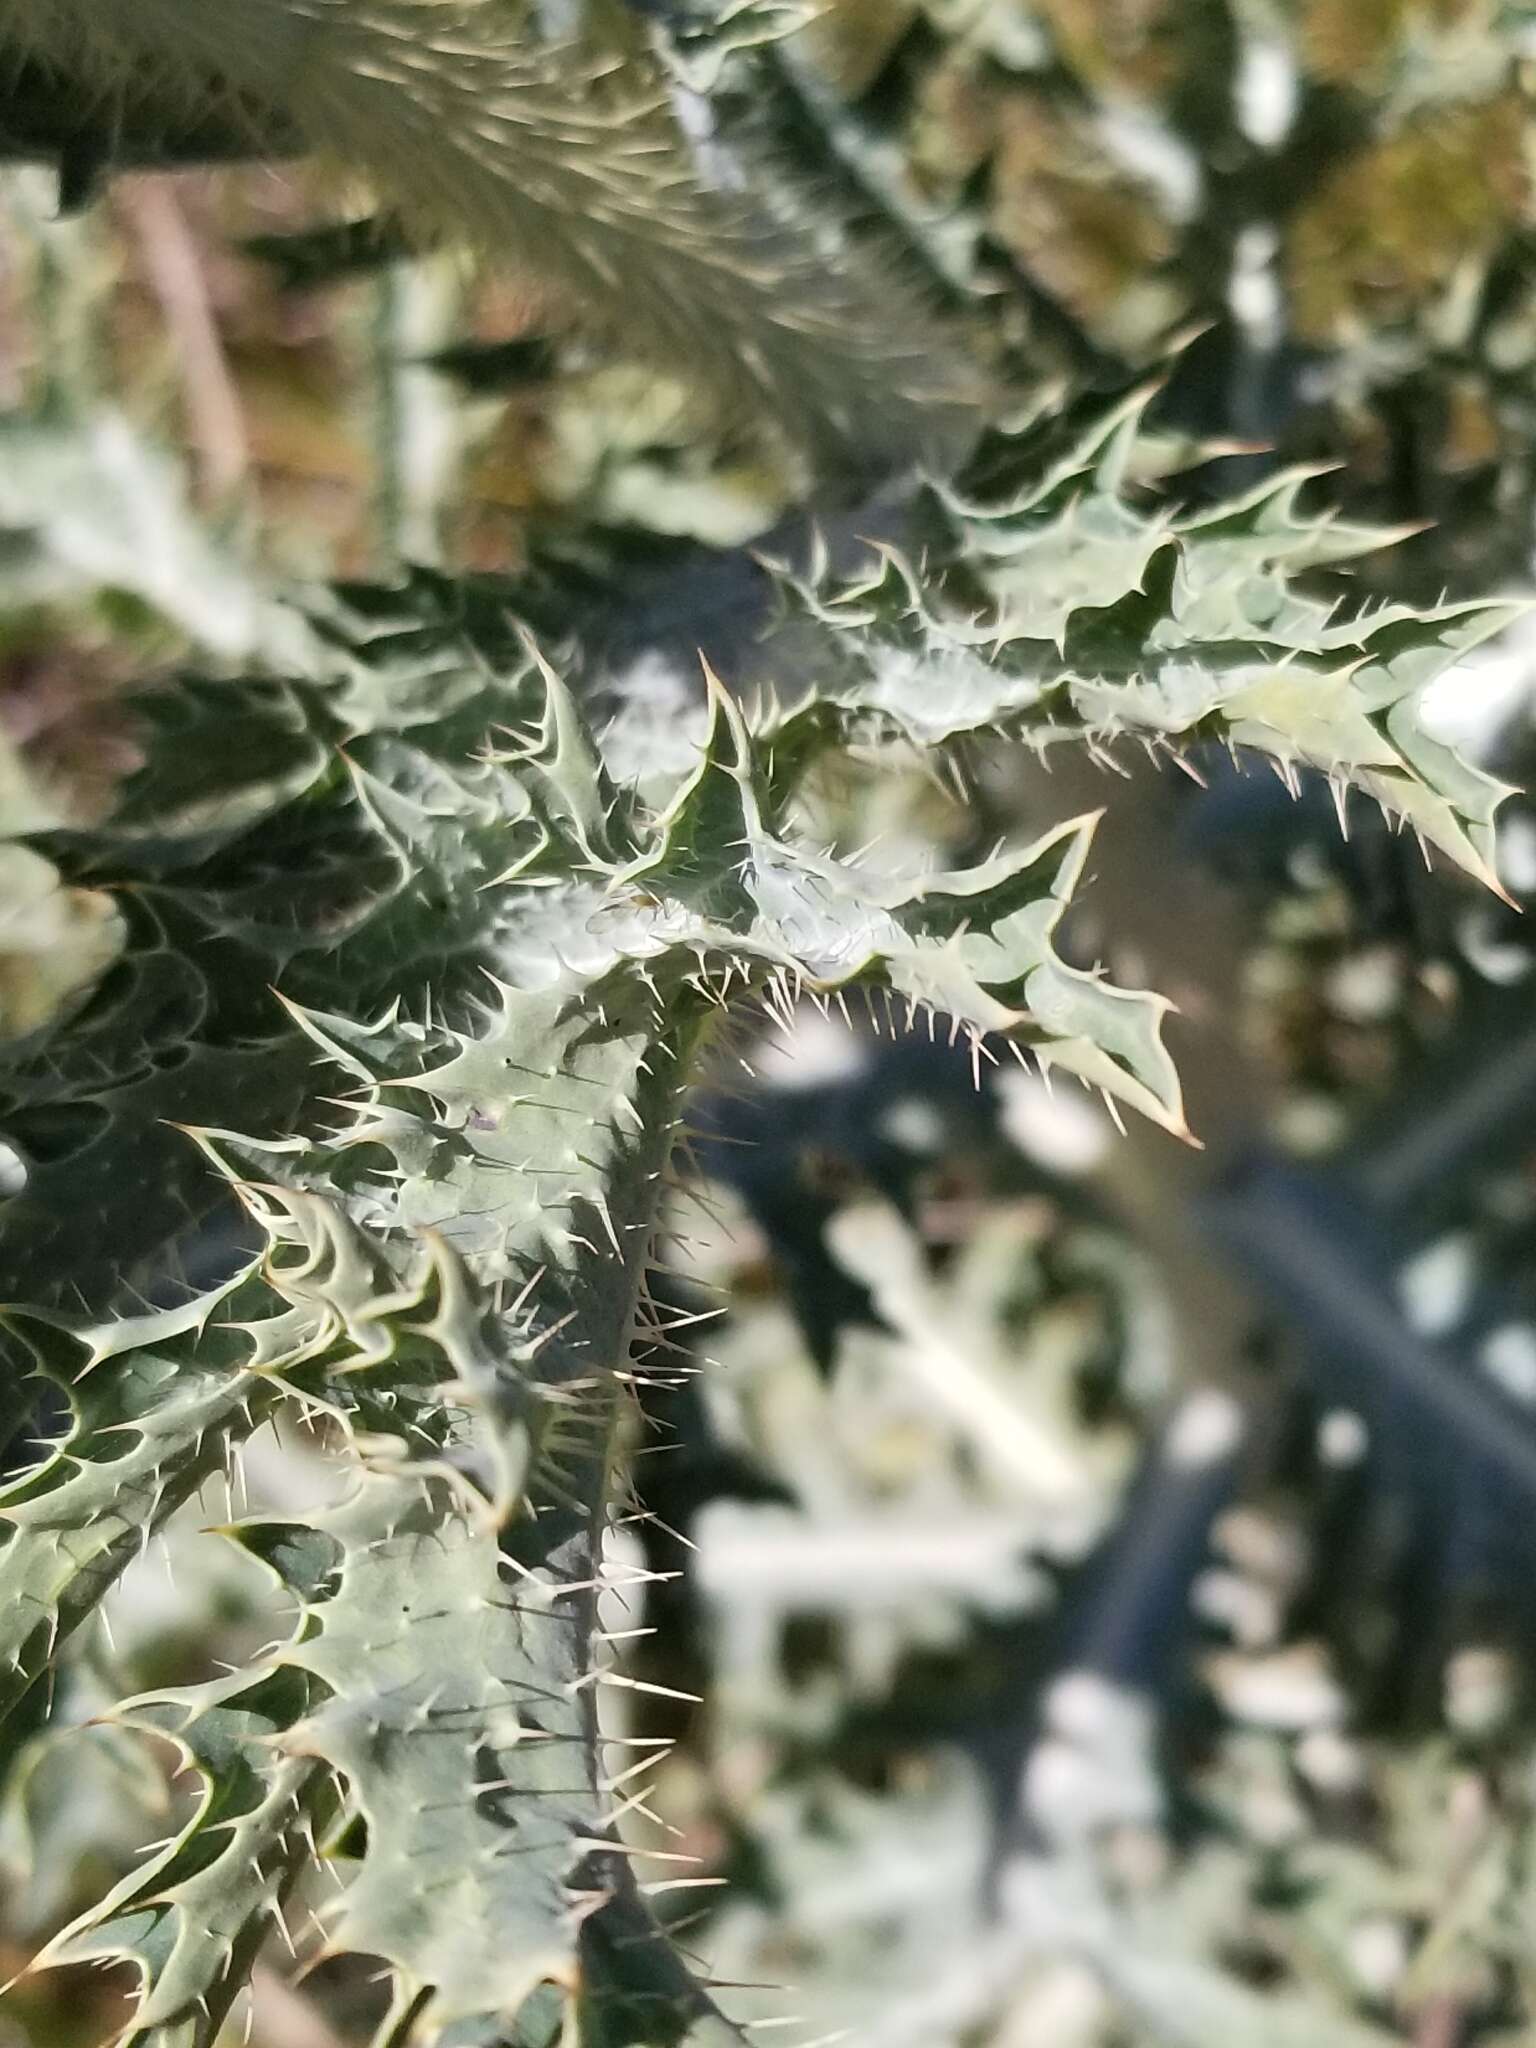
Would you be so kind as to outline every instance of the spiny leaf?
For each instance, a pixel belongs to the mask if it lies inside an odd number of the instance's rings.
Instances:
[[[1298,574],[1352,560],[1401,538],[1402,530],[1360,527],[1297,509],[1309,472],[1285,471],[1234,503],[1193,516],[1131,504],[1121,489],[1127,451],[1149,394],[1141,390],[1108,411],[1065,453],[1032,470],[1030,433],[1014,449],[997,439],[977,464],[987,488],[930,490],[920,522],[922,556],[884,549],[873,572],[851,580],[781,577],[787,607],[828,634],[824,688],[802,707],[784,691],[781,744],[796,750],[893,734],[930,746],[971,734],[1013,735],[1040,749],[1072,739],[1105,746],[1125,737],[1173,750],[1213,740],[1266,753],[1288,777],[1304,766],[1363,791],[1488,886],[1499,888],[1491,857],[1493,816],[1508,790],[1437,740],[1428,722],[1428,690],[1457,661],[1524,612],[1510,601],[1349,612],[1297,590]]]
[[[257,1676],[246,1673],[186,1692],[127,1702],[113,1716],[122,1725],[168,1738],[203,1781],[203,1799],[191,1819],[150,1862],[117,1884],[86,1917],[62,1930],[38,1953],[34,1970],[104,1961],[128,1963],[138,1978],[138,2000],[131,2023],[118,2038],[125,2048],[212,2048],[303,1865],[313,1857],[315,1821],[333,1806],[323,1772],[311,1758],[276,1756],[272,1744],[305,1713],[311,1691],[302,1673],[277,1668]]]
[[[285,1661],[320,1680],[320,1702],[278,1740],[284,1756],[320,1758],[340,1772],[367,1825],[367,1851],[358,1875],[339,1900],[329,1938],[333,1946],[384,1957],[414,1985],[434,1987],[433,2023],[480,2014],[512,2014],[539,1981],[564,1971],[571,1941],[566,1919],[586,1842],[604,1827],[604,1802],[591,1769],[597,1751],[589,1703],[580,1687],[588,1669],[585,1608],[560,1579],[506,1568],[490,1531],[463,1513],[443,1486],[368,1478],[351,1501],[313,1521],[339,1552],[335,1595],[311,1610],[312,1628],[283,1654]]]
[[[1051,940],[1082,869],[1095,820],[1076,821],[968,871],[932,874],[910,882],[884,882],[780,835],[767,823],[773,804],[757,763],[765,752],[721,687],[711,678],[712,724],[699,769],[656,825],[661,846],[625,877],[656,894],[659,905],[675,892],[695,915],[692,927],[672,913],[669,927],[725,975],[757,959],[801,988],[823,995],[857,985],[906,998],[909,1026],[919,1011],[946,1016],[955,1030],[998,1034],[1120,1096],[1170,1129],[1183,1130],[1178,1081],[1159,1034],[1167,1005],[1154,996],[1116,991],[1058,959]]]
[[[0,1720],[48,1667],[59,1641],[93,1612],[104,1593],[161,1522],[223,1465],[233,1443],[254,1426],[268,1395],[260,1381],[233,1361],[247,1348],[206,1329],[236,1290],[232,1286],[174,1311],[103,1326],[42,1314],[8,1318],[35,1364],[67,1389],[73,1409],[69,1431],[30,1468],[0,1488]],[[200,1356],[189,1357],[182,1342],[196,1332]]]
[[[791,799],[817,749],[871,736],[1008,729],[1040,743],[1137,731],[1158,742],[1218,737],[1352,777],[1474,866],[1497,794],[1431,738],[1421,712],[1429,682],[1488,626],[1486,608],[1342,618],[1292,588],[1291,573],[1367,544],[1298,515],[1291,481],[1214,518],[1185,519],[1121,501],[1136,411],[1125,407],[1066,456],[993,446],[986,489],[929,498],[930,554],[835,588],[813,578],[792,595],[828,633],[827,685],[792,709],[749,720],[713,676],[698,762],[653,806],[613,786],[576,704],[497,607],[419,578],[398,593],[336,592],[310,605],[294,676],[248,689],[212,808],[151,765],[118,830],[58,850],[77,873],[110,854],[140,885],[120,896],[130,933],[113,977],[12,1062],[17,1113],[89,1114],[77,1168],[53,1176],[10,1257],[66,1250],[70,1201],[99,1201],[82,1170],[127,1161],[111,1202],[115,1249],[150,1250],[168,1211],[237,1195],[268,1250],[228,1288],[169,1317],[12,1319],[77,1403],[70,1439],[0,1497],[0,1692],[30,1684],[151,1528],[260,1414],[294,1400],[327,1412],[358,1485],[343,1508],[243,1532],[301,1600],[294,1640],[225,1686],[135,1709],[188,1746],[210,1786],[206,1804],[161,1860],[69,1933],[72,1951],[129,1956],[145,1981],[140,2024],[171,2040],[205,2041],[303,1844],[302,1814],[337,1772],[367,1822],[368,1847],[333,1938],[383,1956],[399,1975],[399,2024],[503,2031],[538,1984],[559,1984],[579,2048],[701,2047],[731,2034],[655,1934],[610,1828],[618,1814],[591,1696],[607,1677],[594,1623],[659,1199],[698,1049],[735,1011],[866,991],[902,1020],[1027,1048],[1180,1129],[1179,1087],[1161,1042],[1161,999],[1117,990],[1059,958],[1053,938],[1084,866],[1093,819],[954,871],[888,879],[810,843]],[[157,745],[218,732],[219,683],[211,679],[162,701]],[[148,1133],[169,1112],[204,1126],[135,1219]],[[261,1843],[260,1868],[237,1880],[225,1856]]]

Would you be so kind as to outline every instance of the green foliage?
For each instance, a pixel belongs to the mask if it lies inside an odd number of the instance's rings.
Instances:
[[[944,547],[854,587],[793,592],[828,632],[830,671],[751,720],[712,676],[698,762],[661,802],[615,784],[577,705],[492,590],[432,581],[311,598],[283,622],[284,673],[188,675],[146,700],[145,763],[107,827],[50,842],[69,875],[109,875],[129,936],[93,996],[78,990],[11,1048],[10,1290],[93,1298],[93,1311],[12,1311],[13,1351],[70,1392],[68,1435],[0,1496],[3,1704],[22,1700],[142,1541],[275,1409],[324,1412],[357,1476],[341,1507],[232,1532],[276,1570],[301,1612],[293,1637],[216,1685],[121,1710],[179,1741],[205,1781],[204,1802],[167,1849],[52,1945],[48,1959],[119,1955],[140,1972],[144,2038],[212,2040],[268,1918],[282,1909],[318,1815],[339,1801],[366,1843],[330,1939],[388,1962],[416,2025],[503,2024],[541,1981],[573,1987],[581,2039],[642,2044],[706,2037],[717,2023],[671,1961],[645,1962],[609,1926],[639,1912],[619,1823],[628,1803],[595,1700],[619,1685],[596,1618],[608,1522],[622,1501],[633,1367],[661,1198],[701,1048],[754,1007],[876,1000],[895,1028],[921,1021],[1080,1075],[1177,1131],[1181,1112],[1155,998],[1120,991],[1058,957],[1051,940],[1086,858],[1090,820],[960,870],[892,878],[816,850],[793,803],[814,753],[898,735],[934,743],[986,727],[1045,741],[1216,734],[1350,779],[1481,873],[1496,787],[1428,744],[1413,720],[1428,679],[1505,615],[1496,608],[1337,621],[1288,577],[1376,540],[1298,516],[1292,481],[1215,515],[1177,521],[1135,512],[1117,487],[1135,411],[1120,411],[1027,487],[1028,438],[998,444],[991,500],[937,490],[929,501]],[[263,1248],[233,1280],[170,1311],[129,1310],[120,1276],[152,1273],[185,1223],[234,1195]],[[201,1150],[163,1121],[203,1125]]]
[[[975,460],[981,488],[931,489],[920,520],[921,565],[888,551],[876,576],[847,583],[790,583],[791,604],[839,637],[843,659],[819,686],[844,714],[829,730],[842,737],[847,716],[925,746],[992,731],[1043,748],[1071,739],[1099,748],[1126,737],[1172,752],[1209,740],[1266,754],[1288,781],[1306,766],[1329,777],[1342,813],[1348,789],[1356,786],[1483,882],[1498,887],[1489,859],[1500,784],[1449,753],[1423,721],[1428,689],[1456,660],[1509,624],[1524,607],[1472,602],[1425,611],[1401,606],[1343,608],[1296,587],[1304,572],[1346,563],[1389,545],[1397,535],[1300,511],[1307,472],[1280,473],[1232,503],[1192,514],[1138,507],[1124,486],[1147,393],[1098,419],[1060,454],[1049,451],[1061,424],[992,439]]]
[[[1177,1136],[1187,1135],[1158,995],[1115,987],[1061,938],[1098,821],[1082,817],[958,865],[891,870],[823,847],[804,803],[813,766],[855,752],[883,776],[912,747],[961,764],[972,740],[1178,753],[1213,740],[1358,792],[1486,883],[1501,787],[1435,738],[1425,700],[1445,668],[1511,618],[1509,605],[1360,606],[1338,572],[1396,536],[1305,512],[1295,472],[1214,510],[1184,511],[1148,488],[1143,392],[1092,417],[997,428],[958,479],[923,486],[912,547],[858,576],[779,577],[806,661],[750,706],[706,670],[697,738],[680,773],[632,775],[634,723],[656,709],[638,683],[603,733],[519,622],[517,582],[434,575],[277,592],[203,529],[124,428],[28,421],[0,445],[0,605],[109,624],[156,672],[136,703],[142,763],[99,824],[73,822],[19,775],[1,854],[3,1449],[48,1387],[65,1411],[60,1435],[0,1486],[0,1743],[24,1741],[49,1686],[76,1675],[115,1581],[269,1425],[319,1435],[334,1493],[219,1527],[273,1579],[285,1631],[217,1679],[112,1701],[107,1722],[174,1743],[200,1787],[162,1845],[45,1945],[40,1963],[125,1962],[138,1982],[128,2040],[213,2048],[274,1925],[310,1899],[317,1862],[341,1877],[317,1955],[376,1958],[392,1987],[381,2039],[572,2048],[710,2048],[741,2039],[656,1918],[691,1854],[654,1846],[645,1781],[662,1745],[618,1712],[636,1694],[686,1701],[631,1671],[612,1601],[654,1578],[621,1549],[644,1385],[671,1328],[650,1294],[694,1082],[756,1022],[865,1003],[877,1028],[943,1033],[982,1060],[1075,1076]],[[806,260],[791,219],[738,219],[684,170],[655,52],[603,71],[621,159],[574,149],[570,51],[524,50],[492,11],[394,6],[270,5],[266,41],[225,7],[16,7],[5,31],[34,62],[81,62],[109,102],[134,105],[123,66],[158,37],[173,110],[225,75],[239,114],[292,117],[450,229],[521,234],[560,280],[612,307],[616,254],[643,245],[656,267],[621,290],[625,318],[860,444],[888,394],[926,419],[927,343],[902,310],[839,353],[865,286],[798,295],[838,267]],[[885,1211],[837,1240],[897,1334],[967,1323]],[[972,1424],[954,1458],[994,1460],[1010,1484],[1054,1442],[1051,1415],[1011,1435]],[[683,36],[669,56],[693,84],[759,60]],[[1058,1490],[1097,1527],[1109,1482],[1061,1458]],[[963,1394],[981,1414],[1007,1346],[991,1325]],[[848,1799],[835,1820],[882,1856],[880,1827]],[[547,157],[506,168],[534,107]],[[966,1264],[1005,1304],[1018,1275]]]

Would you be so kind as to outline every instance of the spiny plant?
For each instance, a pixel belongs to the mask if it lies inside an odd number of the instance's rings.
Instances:
[[[603,1589],[639,1581],[609,1547],[639,1430],[637,1348],[676,1340],[647,1293],[660,1210],[700,1062],[757,1013],[868,1000],[875,1015],[1071,1073],[1179,1133],[1183,1114],[1157,996],[1114,988],[1055,947],[1096,823],[1080,818],[958,870],[892,877],[817,845],[798,802],[812,763],[829,751],[1010,735],[1033,745],[1224,742],[1362,789],[1485,882],[1498,787],[1435,740],[1424,715],[1431,682],[1510,615],[1502,605],[1347,613],[1296,588],[1297,574],[1348,560],[1391,536],[1300,513],[1297,476],[1196,516],[1133,501],[1126,479],[1144,393],[1100,418],[994,433],[958,485],[924,491],[919,546],[865,576],[782,578],[817,659],[749,708],[711,674],[697,757],[673,780],[628,774],[637,699],[602,737],[517,620],[517,587],[419,574],[397,587],[244,594],[241,632],[201,656],[142,702],[144,765],[105,826],[46,840],[68,902],[104,936],[20,1014],[5,1048],[7,1203],[5,1357],[0,1439],[14,1436],[46,1380],[68,1403],[64,1432],[0,1490],[0,1721],[32,1703],[145,1541],[275,1416],[321,1418],[351,1485],[338,1506],[235,1521],[223,1532],[269,1571],[298,1610],[291,1636],[213,1683],[122,1701],[117,1718],[174,1741],[203,1782],[200,1803],[170,1841],[44,1948],[39,1963],[126,1962],[140,1985],[131,2040],[212,2042],[316,1850],[347,1874],[325,1949],[380,1958],[396,1988],[385,2037],[653,2048],[740,2038],[659,1931],[646,1895],[692,1879],[632,1873],[650,1747],[633,1754],[601,1705],[633,1684],[599,1614]],[[76,547],[74,590],[135,582],[134,556]],[[81,534],[51,494],[30,527]],[[96,503],[88,462],[72,451],[83,520]],[[208,1274],[210,1224],[225,1229],[224,1265]]]
[[[1026,376],[1046,361],[1091,374],[1144,361],[1186,323],[1207,329],[1177,389],[1182,423],[1349,462],[1339,494],[1366,516],[1433,521],[1406,550],[1374,567],[1399,593],[1442,581],[1471,592],[1520,572],[1532,482],[1528,368],[1533,344],[1528,155],[1531,9],[1494,0],[1138,0],[905,0],[886,8],[829,0],[809,34],[766,51],[763,68],[832,152],[904,223],[936,272],[964,293],[986,285],[993,322]]]
[[[1293,789],[1301,766],[1327,777],[1346,830],[1348,790],[1355,787],[1491,888],[1500,889],[1491,861],[1493,821],[1506,789],[1435,738],[1427,692],[1451,664],[1519,616],[1520,604],[1476,601],[1430,607],[1349,604],[1298,585],[1297,577],[1349,564],[1402,536],[1300,507],[1316,472],[1300,466],[1275,474],[1240,498],[1190,513],[1133,489],[1136,453],[1153,387],[1139,387],[1111,406],[1097,400],[987,436],[958,485],[929,485],[917,496],[908,548],[882,547],[870,573],[832,578],[822,566],[780,576],[784,615],[824,634],[814,689],[797,704],[794,678],[775,684],[777,745],[801,762],[823,737],[839,742],[896,737],[924,749],[990,735],[1044,749],[1073,739],[1100,754],[1126,738],[1175,761],[1203,742],[1259,752]]]
[[[139,5],[17,0],[0,23],[0,131],[12,150],[55,160],[66,198],[77,199],[118,162],[326,154],[390,210],[385,239],[435,237],[516,261],[526,277],[667,370],[682,362],[721,406],[773,421],[821,459],[877,469],[952,449],[970,433],[979,386],[958,346],[896,266],[850,240],[716,131],[705,90],[721,66],[796,23],[798,9],[745,0],[662,37],[641,7],[599,0],[554,14],[525,0],[218,0],[190,10],[174,0]]]

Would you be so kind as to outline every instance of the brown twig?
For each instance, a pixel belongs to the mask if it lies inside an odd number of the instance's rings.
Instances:
[[[1461,2048],[1466,2029],[1466,2013],[1464,2003],[1452,1993],[1441,1993],[1431,1998],[1420,2010],[1415,2021],[1412,2037],[1413,2048]]]
[[[242,404],[227,361],[210,298],[205,269],[170,175],[159,174],[121,179],[116,189],[116,202],[136,237],[146,275],[176,350],[187,434],[194,458],[198,492],[209,503],[220,503],[238,491],[249,473],[250,453]]]

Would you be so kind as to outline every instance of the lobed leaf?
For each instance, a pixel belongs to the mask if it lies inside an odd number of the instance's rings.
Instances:
[[[830,673],[804,709],[786,692],[779,718],[793,749],[895,735],[928,746],[992,732],[1042,748],[1072,740],[1098,749],[1126,737],[1169,752],[1212,741],[1265,753],[1287,779],[1303,766],[1363,792],[1486,885],[1499,889],[1492,861],[1493,818],[1508,790],[1434,736],[1429,691],[1453,665],[1525,611],[1512,600],[1346,611],[1297,585],[1303,573],[1348,563],[1402,536],[1297,509],[1309,471],[1284,471],[1233,503],[1193,515],[1130,501],[1125,474],[1149,394],[1142,389],[1112,408],[1038,472],[1033,433],[997,438],[975,465],[984,486],[928,490],[919,527],[921,554],[884,549],[874,570],[855,579],[779,576],[786,607],[825,633]]]

